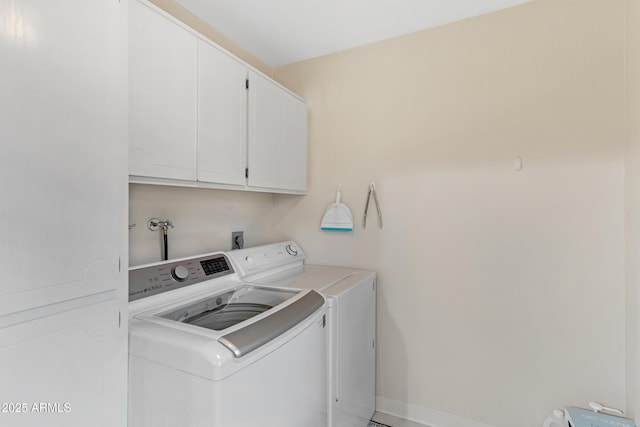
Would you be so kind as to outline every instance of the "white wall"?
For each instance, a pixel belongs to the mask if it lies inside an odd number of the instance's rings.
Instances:
[[[378,394],[389,408],[410,416],[435,410],[501,427],[537,427],[553,408],[569,404],[584,405],[592,399],[625,408],[624,0],[540,0],[515,8],[412,35],[275,69],[274,77],[307,99],[309,107],[309,195],[303,199],[277,195],[278,231],[290,233],[305,249],[312,263],[350,265],[379,271],[378,342]],[[353,210],[359,224],[351,236],[319,232],[319,221],[340,180],[343,184],[344,200]],[[373,214],[365,231],[360,227],[368,183],[373,180],[378,187],[385,227],[378,229]],[[514,156],[522,156],[525,166],[520,173],[513,170]]]
[[[169,219],[173,222],[175,228],[169,230],[169,255],[171,259],[214,251],[231,249],[231,231],[244,231],[245,246],[252,246],[289,238],[287,234],[277,232],[272,225],[274,221],[274,203],[272,194],[248,192],[172,187],[150,185],[130,184],[129,222],[137,225],[131,229],[129,236],[130,266],[159,261],[161,257],[161,242],[159,232],[152,232],[147,227],[147,222],[150,218]]]

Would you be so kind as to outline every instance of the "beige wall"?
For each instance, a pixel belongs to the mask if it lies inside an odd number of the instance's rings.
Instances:
[[[175,17],[184,23],[202,34],[219,45],[228,50],[243,60],[270,77],[273,71],[271,67],[226,36],[215,29],[173,0],[149,0],[149,1]]]
[[[626,212],[627,296],[627,379],[627,405],[630,410],[635,410],[636,419],[640,419],[640,409],[637,390],[638,384],[637,361],[638,347],[639,319],[637,312],[640,307],[638,299],[640,295],[638,291],[640,286],[640,226],[640,3],[636,0],[626,0],[626,42],[626,161],[625,188]]]
[[[277,230],[298,240],[313,263],[359,266],[379,271],[377,392],[384,407],[423,419],[434,410],[501,427],[537,427],[553,408],[567,404],[584,405],[593,398],[617,407],[625,406],[624,16],[624,0],[538,0],[519,7],[352,50],[275,69],[274,77],[307,99],[309,107],[309,195],[304,198],[276,196]],[[357,222],[354,234],[320,233],[319,222],[324,210],[333,199],[336,183],[343,182],[343,201],[352,207]],[[365,231],[360,225],[368,183],[376,182],[385,225],[379,230],[373,214]],[[514,156],[523,156],[523,171],[513,171]]]
[[[214,251],[231,249],[231,231],[244,230],[245,245],[252,246],[286,239],[290,237],[277,232],[274,228],[274,203],[273,194],[217,190],[130,184],[129,222],[137,224],[129,233],[129,247],[130,267],[161,260],[161,245],[159,232],[152,232],[147,227],[147,222],[150,218],[171,219],[175,228],[169,230],[169,258],[176,258]]]
[[[229,248],[231,231],[244,229],[248,246],[294,237],[303,245],[312,262],[376,269],[380,273],[378,393],[385,407],[426,420],[433,409],[497,426],[538,426],[552,408],[595,399],[633,411],[636,405],[636,361],[640,222],[640,79],[640,6],[637,0],[537,0],[531,4],[377,44],[274,70],[170,0],[151,0],[265,73],[274,77],[309,100],[309,196],[275,196],[227,191],[131,185],[130,221],[139,224],[130,233],[131,266],[160,259],[159,236],[147,230],[146,221],[153,216],[171,218],[177,226],[171,232],[171,257]],[[344,201],[352,207],[357,223],[354,235],[326,234],[318,230],[323,210],[333,200],[336,182],[343,181]],[[366,231],[360,225],[368,182],[377,184],[385,222],[381,231],[372,213]],[[623,12],[627,6],[626,104],[623,93]],[[524,169],[516,173],[511,165],[516,154],[523,157]],[[626,106],[626,147],[623,133]],[[626,246],[626,287],[623,272]]]

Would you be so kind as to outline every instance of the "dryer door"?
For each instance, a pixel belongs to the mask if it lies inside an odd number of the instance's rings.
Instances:
[[[374,279],[372,278],[352,287],[335,298],[333,310],[335,322],[332,326],[333,338],[333,346],[332,357],[334,373],[333,399],[333,425],[359,425],[354,423],[357,419],[369,420],[375,411],[375,319],[376,297]]]

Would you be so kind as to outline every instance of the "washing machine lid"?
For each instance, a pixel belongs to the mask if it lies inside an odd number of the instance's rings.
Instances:
[[[264,345],[283,334],[302,322],[325,305],[325,299],[318,293],[312,290],[306,293],[294,303],[287,306],[258,321],[226,334],[218,339],[219,342],[233,352],[235,357],[239,358]]]
[[[265,285],[276,285],[299,289],[312,289],[317,291],[321,291],[327,287],[343,279],[353,273],[350,269],[332,268],[329,267],[304,265],[296,269],[271,276],[264,277],[254,282]]]
[[[324,310],[325,300],[319,293],[311,290],[294,290],[266,289],[251,285],[241,285],[168,306],[160,307],[135,315],[129,322],[129,354],[213,380],[221,379],[262,357],[282,345],[298,330],[310,321],[314,314]],[[257,301],[263,305],[274,305],[270,309],[252,315],[220,330],[201,324],[209,322],[208,314],[220,312],[222,307],[238,301],[253,303]]]
[[[349,274],[334,282],[328,285],[322,289],[322,294],[330,298],[339,296],[353,288],[366,282],[371,284],[375,289],[375,284],[377,276],[376,272],[364,270],[350,270]],[[312,268],[316,266],[308,266]]]
[[[375,276],[374,272],[344,268],[312,265],[304,265],[300,267],[289,271],[258,279],[253,283],[272,286],[280,286],[299,289],[312,289],[322,293],[324,296],[337,296],[345,290],[371,276]]]
[[[295,326],[324,305],[324,298],[315,291],[307,292],[301,297],[283,307],[278,307],[299,294],[299,290],[269,288],[246,284],[236,288],[154,314],[156,318],[165,319],[214,331],[223,331],[224,335],[217,338],[219,342],[233,352],[237,359],[267,343]],[[268,312],[260,319],[229,332],[227,330],[265,312]]]

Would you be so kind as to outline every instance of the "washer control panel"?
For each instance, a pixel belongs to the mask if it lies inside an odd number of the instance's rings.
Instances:
[[[228,253],[236,268],[238,275],[242,278],[248,275],[291,264],[303,263],[305,255],[300,247],[294,241],[287,241],[278,243],[254,247],[238,250],[234,250]]]
[[[134,267],[129,270],[129,301],[133,301],[176,289],[235,273],[225,254],[212,254],[212,255],[193,258],[140,267]]]

